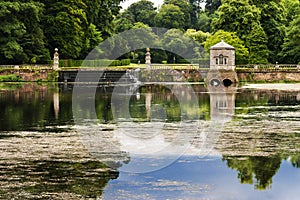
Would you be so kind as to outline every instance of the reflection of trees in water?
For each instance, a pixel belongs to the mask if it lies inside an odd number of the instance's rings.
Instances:
[[[227,162],[227,166],[237,171],[241,183],[254,184],[256,189],[265,189],[271,187],[273,177],[277,172],[283,159],[289,160],[294,167],[300,168],[300,155],[299,150],[300,146],[299,123],[299,107],[295,106],[300,104],[299,92],[288,92],[248,90],[242,90],[236,95],[235,104],[236,102],[235,119],[223,130],[216,148],[224,155],[223,160]],[[43,127],[54,122],[53,95],[55,88],[35,85],[24,85],[10,91],[2,89],[0,107],[4,108],[5,118],[1,121],[0,128],[7,130],[14,130],[25,121],[29,126],[36,125]],[[162,105],[166,112],[169,121],[180,121],[182,109],[193,116],[194,109],[188,107],[189,94],[179,84],[166,87],[162,85],[155,85],[150,88],[144,87],[138,88],[139,96],[130,96],[130,111],[133,118],[147,120],[146,94],[151,94],[151,105]],[[30,187],[35,191],[43,191],[39,188],[48,187],[53,191],[62,186],[75,193],[80,191],[90,197],[92,192],[100,194],[104,184],[111,176],[102,172],[97,174],[94,168],[87,168],[80,163],[58,163],[37,164],[45,168],[43,172],[48,170],[52,173],[55,166],[63,178],[69,173],[72,180],[66,185],[62,184],[54,185],[42,184]],[[96,95],[96,104],[97,116],[101,123],[111,122],[113,118],[111,110],[111,95],[114,87],[101,87]],[[63,124],[72,121],[72,90],[60,92],[59,97],[59,104],[58,123]],[[198,98],[200,119],[210,120],[210,94],[204,93],[207,89],[202,85],[192,85]],[[186,97],[186,101],[181,106],[173,93],[176,91]],[[52,177],[54,182],[55,174],[44,174],[41,178],[45,180]],[[167,141],[173,139],[168,133]],[[42,173],[39,169],[34,168],[35,172]],[[114,131],[107,129],[102,129],[107,132]],[[115,163],[117,169],[121,163]],[[87,173],[86,179],[82,173]],[[115,155],[121,155],[118,151]],[[33,177],[29,173],[28,178]],[[14,111],[9,113],[10,109]]]
[[[290,156],[290,161],[294,167],[299,168],[300,168],[300,153],[293,155]]]
[[[271,188],[273,176],[274,177],[278,171],[283,160],[290,160],[291,164],[295,167],[300,168],[300,154],[289,154],[283,155],[282,152],[278,152],[278,154],[270,156],[228,156],[224,155],[222,160],[225,161],[228,167],[237,171],[239,181],[243,184],[254,184],[255,189],[262,190],[266,189]]]
[[[1,183],[10,187],[2,187],[1,195],[0,196],[6,199],[12,199],[16,197],[17,194],[20,199],[67,199],[90,198],[95,198],[101,196],[105,187],[110,180],[118,178],[119,173],[115,171],[110,171],[103,163],[96,161],[77,162],[65,161],[36,161],[20,163],[7,166],[1,170],[1,173],[5,173],[5,176],[1,176]],[[11,177],[19,177],[16,179]]]
[[[242,89],[237,95],[236,102],[236,106],[239,107],[250,107],[256,105],[266,105],[264,106],[270,105],[268,106],[277,105],[284,105],[282,106],[291,105],[296,105],[300,103],[300,99],[299,96],[300,92],[298,91],[286,91],[266,90],[249,90]]]
[[[283,160],[289,160],[294,167],[299,167],[300,161],[300,139],[299,130],[300,126],[299,121],[299,92],[287,91],[257,90],[242,90],[242,92],[237,94],[236,103],[236,114],[234,120],[228,124],[219,141],[219,149],[223,155],[223,160],[226,161],[228,167],[237,171],[239,182],[247,184],[254,184],[255,189],[263,190],[271,187],[272,179],[278,171]]]
[[[241,183],[246,184],[254,184],[255,189],[263,190],[271,187],[273,177],[277,172],[280,167],[281,161],[282,159],[280,155],[274,155],[266,157],[260,156],[245,156],[241,157],[237,156],[223,156],[223,161],[226,161],[228,167],[237,171],[238,173],[238,178]]]
[[[67,115],[66,118],[59,116],[60,120],[58,122],[55,117],[56,112],[58,116],[57,110],[55,111],[54,99],[53,95],[58,95],[57,91],[57,85],[55,84],[40,85],[33,83],[27,83],[22,85],[14,85],[6,84],[5,87],[1,86],[0,104],[1,112],[5,114],[0,116],[1,123],[0,124],[0,130],[12,131],[13,130],[23,130],[32,129],[36,127],[41,128],[57,122],[63,124],[63,120],[69,121],[71,115]],[[66,111],[62,113],[58,113],[61,114],[66,115]]]

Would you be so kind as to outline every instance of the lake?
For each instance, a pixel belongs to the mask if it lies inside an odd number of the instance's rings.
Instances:
[[[165,83],[113,85],[70,84],[0,83],[0,199],[299,199],[300,165],[300,84],[256,84],[224,88],[194,84]]]

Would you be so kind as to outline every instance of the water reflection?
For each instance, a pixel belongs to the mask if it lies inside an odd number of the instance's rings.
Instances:
[[[132,199],[142,197],[148,193],[155,199],[155,191],[160,191],[156,194],[167,198],[206,198],[239,197],[243,193],[252,193],[245,199],[255,198],[262,189],[268,192],[263,198],[281,196],[279,192],[282,184],[289,185],[291,190],[296,182],[289,182],[284,178],[291,174],[295,181],[299,181],[300,151],[300,92],[296,90],[290,91],[286,90],[206,87],[202,85],[191,85],[197,100],[197,106],[190,103],[193,98],[187,88],[179,84],[169,85],[152,85],[140,86],[132,85],[119,87],[115,103],[120,106],[126,106],[124,99],[130,103],[128,107],[130,118],[124,117],[112,103],[112,93],[116,91],[113,86],[103,86],[97,87],[95,106],[97,121],[89,127],[81,126],[74,128],[72,108],[72,85],[46,85],[26,84],[22,85],[2,84],[0,88],[0,133],[2,156],[0,176],[2,177],[1,185],[7,185],[3,197],[12,198],[21,191],[25,192],[23,197],[37,197],[39,193],[44,193],[45,197],[57,197],[66,191],[71,196],[114,198],[118,196]],[[167,161],[166,169],[146,174],[133,175],[123,172],[135,170],[147,162],[151,166],[158,166]],[[81,111],[83,125],[90,119],[91,113],[79,104],[77,109]],[[221,185],[228,190],[238,189],[239,193],[226,192]],[[120,175],[114,171],[107,170],[107,165],[118,170]],[[138,193],[136,189],[140,189],[145,193]],[[222,197],[215,194],[219,192],[223,193]],[[185,190],[191,193],[179,193]],[[294,190],[289,193],[296,195]],[[80,128],[84,131],[80,134]],[[238,185],[236,181],[243,184]]]

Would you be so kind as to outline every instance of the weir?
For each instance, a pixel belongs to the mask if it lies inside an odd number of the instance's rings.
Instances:
[[[88,69],[82,70],[76,69],[78,70],[63,70],[59,71],[58,83],[59,82],[94,82],[94,80],[99,80],[96,82],[103,83],[119,82],[122,83],[134,83],[138,81],[139,80],[140,72],[138,69],[134,70],[94,70]],[[77,77],[78,73],[81,75]]]

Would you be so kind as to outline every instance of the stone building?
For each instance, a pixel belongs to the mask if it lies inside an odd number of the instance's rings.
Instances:
[[[222,41],[214,45],[210,48],[210,69],[215,70],[223,69],[226,70],[235,70],[235,48],[222,40]]]
[[[210,69],[207,75],[207,83],[216,87],[220,85],[227,87],[234,83],[238,83],[238,78],[236,73],[235,70],[235,48],[222,40],[222,41],[214,45],[210,48]]]

